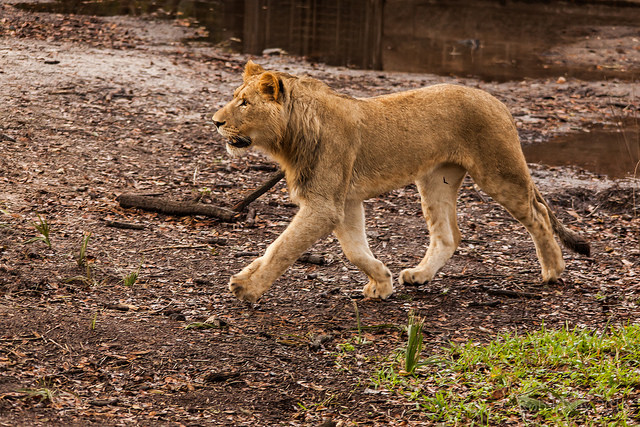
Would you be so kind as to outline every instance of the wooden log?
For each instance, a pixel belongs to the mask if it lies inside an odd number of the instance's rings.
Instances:
[[[178,202],[159,197],[153,197],[130,194],[122,194],[116,198],[122,208],[138,208],[143,210],[178,216],[199,215],[210,217],[214,217],[226,222],[233,222],[239,217],[238,213],[225,208],[193,202]]]

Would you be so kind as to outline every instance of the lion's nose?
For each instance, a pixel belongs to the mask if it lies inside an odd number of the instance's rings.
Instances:
[[[214,120],[213,121],[214,123],[217,128],[219,128],[225,124],[226,122],[227,121],[222,121],[222,122]]]

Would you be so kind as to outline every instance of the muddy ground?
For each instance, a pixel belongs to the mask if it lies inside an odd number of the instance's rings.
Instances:
[[[598,329],[640,320],[640,207],[637,181],[610,181],[583,171],[531,166],[534,178],[564,223],[585,235],[594,245],[591,258],[565,253],[567,268],[561,284],[542,287],[533,245],[523,227],[467,180],[461,190],[458,218],[465,241],[434,283],[418,288],[397,286],[394,295],[385,302],[363,300],[360,292],[366,278],[344,258],[333,236],[316,244],[309,252],[322,258],[324,265],[298,262],[255,305],[240,303],[227,290],[228,277],[260,253],[283,229],[295,211],[282,182],[251,206],[255,216],[229,224],[205,217],[175,217],[119,207],[116,197],[122,193],[154,194],[180,201],[195,200],[229,208],[272,174],[276,167],[260,155],[229,159],[209,115],[230,98],[247,57],[179,41],[192,30],[182,22],[27,13],[0,2],[0,410],[0,425],[317,425],[326,420],[341,424],[428,424],[413,403],[373,387],[370,379],[377,368],[405,343],[401,330],[411,309],[426,317],[425,355],[452,341],[488,341],[500,333],[566,325]],[[505,101],[516,117],[524,144],[599,122],[612,124],[638,111],[637,85],[627,81],[587,82],[570,79],[529,80],[499,84],[435,76],[348,70],[307,63],[296,57],[254,58],[267,67],[315,76],[341,91],[358,97],[385,93],[441,82],[452,82],[481,87]],[[414,187],[410,186],[366,203],[371,250],[395,272],[419,261],[429,240]],[[346,353],[338,345],[353,342],[358,333],[354,302],[357,306],[367,342]],[[50,224],[51,248],[35,240],[38,214]],[[77,263],[82,237],[91,232],[86,253],[88,268]],[[217,329],[186,328],[213,316]],[[131,286],[125,286],[123,277],[139,269],[139,279]],[[138,229],[114,228],[114,222],[136,225]],[[510,298],[502,290],[525,292]]]

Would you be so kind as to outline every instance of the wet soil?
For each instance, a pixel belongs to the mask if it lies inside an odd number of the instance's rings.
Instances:
[[[282,182],[251,206],[256,216],[231,224],[203,217],[174,217],[119,207],[115,199],[121,193],[160,194],[174,200],[195,200],[229,208],[276,170],[272,163],[258,155],[229,159],[208,115],[229,99],[248,57],[179,41],[195,31],[180,21],[159,22],[143,18],[108,18],[23,12],[0,2],[0,308],[0,425],[317,425],[328,419],[342,426],[356,421],[367,425],[428,424],[412,402],[375,390],[370,380],[376,369],[406,342],[401,329],[411,309],[426,317],[425,355],[452,341],[488,341],[500,333],[567,325],[598,329],[640,320],[640,210],[637,180],[611,180],[576,169],[531,166],[533,177],[564,223],[588,237],[594,248],[590,259],[565,252],[567,270],[560,285],[541,286],[534,247],[524,228],[468,180],[460,192],[458,217],[464,240],[453,258],[434,282],[419,288],[398,286],[388,302],[362,300],[361,289],[367,279],[344,258],[333,236],[318,242],[309,252],[322,257],[323,265],[298,261],[256,305],[241,304],[227,291],[228,278],[261,252],[284,228],[295,211]],[[629,82],[544,79],[499,84],[429,75],[358,71],[307,63],[295,57],[253,58],[267,67],[315,76],[340,91],[357,96],[377,95],[445,81],[480,87],[502,99],[513,112],[525,145],[599,122],[610,123],[638,111],[637,86]],[[419,261],[429,240],[413,185],[366,202],[369,236],[373,252],[395,273]],[[27,242],[38,235],[33,224],[39,215],[51,225],[51,249],[41,241]],[[353,343],[357,334],[356,302],[366,342],[351,352],[340,351],[339,344]],[[87,268],[76,263],[81,241],[88,232]],[[537,298],[496,296],[491,289],[525,291]],[[213,316],[213,329],[186,328]],[[138,281],[125,287],[123,277],[139,270]],[[114,222],[137,225],[138,229],[113,228]]]

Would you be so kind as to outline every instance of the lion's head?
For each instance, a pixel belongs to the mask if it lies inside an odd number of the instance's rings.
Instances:
[[[285,93],[282,80],[278,73],[267,72],[261,66],[249,61],[246,65],[243,76],[243,84],[235,90],[233,98],[229,103],[215,113],[212,118],[220,134],[227,139],[227,150],[232,154],[237,154],[250,147],[260,149],[269,153],[273,153],[284,134],[287,122],[283,109]]]

